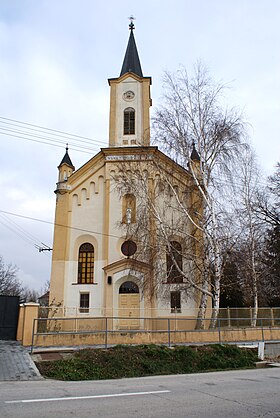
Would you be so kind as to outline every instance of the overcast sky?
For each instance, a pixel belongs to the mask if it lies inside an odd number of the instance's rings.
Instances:
[[[0,213],[0,253],[6,262],[16,264],[19,269],[19,278],[26,284],[39,290],[50,277],[51,253],[38,253],[34,245],[43,242],[51,247],[55,204],[54,190],[57,179],[57,167],[64,154],[64,144],[81,138],[66,139],[62,133],[55,137],[59,146],[43,144],[53,131],[40,132],[33,126],[20,124],[11,120],[19,121],[89,138],[75,147],[87,146],[86,153],[75,151],[70,144],[70,155],[76,169],[93,156],[101,146],[108,146],[109,87],[106,79],[119,76],[129,34],[127,19],[132,13],[135,17],[135,36],[144,75],[153,78],[152,95],[154,108],[159,105],[162,92],[162,77],[165,70],[175,71],[183,64],[189,71],[198,60],[203,61],[216,81],[230,82],[227,101],[243,110],[246,120],[250,123],[249,136],[265,173],[271,174],[280,158],[279,134],[280,96],[280,64],[279,43],[280,0],[144,0],[140,1],[56,0],[0,0],[0,210],[49,222],[45,223]],[[18,137],[33,139],[29,141]]]

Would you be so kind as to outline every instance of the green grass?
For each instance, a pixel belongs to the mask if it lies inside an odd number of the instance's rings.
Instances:
[[[114,379],[128,377],[136,377],[156,375],[179,374],[218,370],[249,368],[253,368],[257,359],[257,352],[251,349],[241,349],[232,345],[212,345],[192,347],[186,346],[178,346],[171,349],[165,346],[148,345],[130,346],[125,346],[120,345],[107,349],[86,349],[78,351],[70,359],[42,362],[37,362],[37,366],[43,376],[50,378],[62,380],[85,380]]]

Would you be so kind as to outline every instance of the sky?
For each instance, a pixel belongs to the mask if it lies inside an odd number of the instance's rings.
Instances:
[[[0,252],[6,264],[12,263],[18,267],[18,276],[23,284],[40,291],[50,276],[51,252],[39,252],[37,247],[43,244],[52,247],[57,167],[63,157],[65,144],[69,142],[69,151],[73,163],[77,169],[92,157],[100,148],[108,146],[109,94],[108,78],[118,78],[129,36],[128,17],[132,14],[135,18],[135,36],[144,76],[151,76],[153,80],[152,89],[153,109],[160,105],[163,93],[162,82],[164,71],[174,72],[182,65],[190,72],[197,61],[201,61],[207,66],[212,77],[228,85],[226,94],[229,105],[241,109],[248,124],[249,137],[265,175],[271,174],[280,158],[280,56],[279,52],[280,36],[280,1],[274,0],[141,0],[141,2],[104,0],[0,0]],[[48,138],[58,141],[50,145]]]

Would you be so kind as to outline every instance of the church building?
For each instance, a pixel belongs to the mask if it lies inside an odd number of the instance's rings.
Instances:
[[[177,190],[177,194],[192,204],[197,196],[195,183],[190,171],[183,168],[150,143],[151,77],[143,75],[134,35],[134,25],[131,21],[129,39],[119,77],[109,79],[110,92],[109,133],[108,147],[102,149],[85,164],[76,171],[68,152],[68,148],[58,168],[58,181],[56,189],[56,206],[49,305],[63,307],[63,316],[104,317],[119,317],[119,328],[141,328],[143,318],[172,316],[195,317],[199,301],[196,293],[180,274],[180,270],[188,271],[192,281],[198,280],[192,268],[193,259],[192,255],[198,251],[193,243],[186,242],[186,236],[195,236],[193,225],[181,220],[172,191]],[[160,229],[159,212],[167,219],[167,226],[164,231]],[[194,165],[200,160],[195,148],[192,154]],[[159,237],[170,240],[167,246]]]

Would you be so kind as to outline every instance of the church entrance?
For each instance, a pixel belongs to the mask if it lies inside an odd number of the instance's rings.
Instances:
[[[119,322],[119,329],[139,329],[140,325],[140,299],[139,288],[135,283],[131,281],[127,281],[122,284],[119,289],[119,307],[118,316],[120,317]]]

